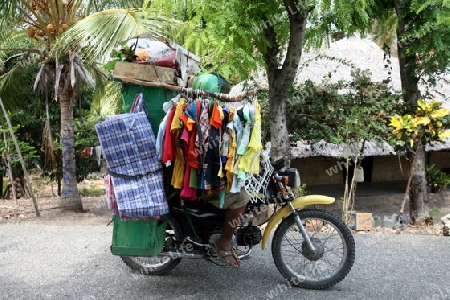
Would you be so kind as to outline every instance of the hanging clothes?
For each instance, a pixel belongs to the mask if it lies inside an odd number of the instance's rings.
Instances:
[[[198,177],[198,188],[203,190],[205,187],[205,171],[207,167],[207,164],[205,164],[205,157],[209,147],[208,139],[210,131],[209,116],[210,99],[201,99],[201,110],[199,120],[198,122],[199,126],[200,134],[197,134],[196,143],[199,150],[200,158],[200,171]]]
[[[231,189],[233,179],[234,175],[233,172],[234,160],[237,146],[236,141],[236,134],[234,128],[233,120],[235,113],[235,109],[234,105],[229,107],[230,110],[228,123],[226,127],[228,134],[229,141],[228,142],[228,149],[227,158],[224,169],[225,169],[226,173],[227,182],[226,189],[229,190]]]
[[[175,160],[173,173],[171,183],[174,188],[181,189],[183,186],[183,181],[185,169],[185,161],[183,151],[183,146],[180,142],[180,137],[182,129],[181,117],[183,114],[184,108],[186,104],[186,100],[181,97],[175,109],[174,117],[173,117],[170,128],[170,135],[174,143],[175,149]]]
[[[162,158],[162,163],[167,166],[173,165],[172,164],[172,162],[175,161],[175,140],[172,135],[171,132],[171,126],[168,125],[172,123],[175,115],[176,108],[173,108],[168,114],[166,130],[164,136],[163,146],[164,150]]]
[[[197,199],[199,190],[209,192],[218,192],[219,198],[224,198],[225,191],[235,193],[240,192],[249,173],[259,173],[259,155],[262,148],[261,139],[261,109],[257,100],[250,102],[246,101],[237,108],[233,105],[222,105],[218,102],[207,99],[197,99],[193,100],[181,98],[176,107],[167,116],[167,128],[170,122],[170,133],[166,128],[164,139],[164,145],[175,145],[175,149],[170,157],[163,152],[163,163],[170,162],[178,166],[171,183],[173,187],[180,189],[182,199],[189,200]],[[172,140],[167,144],[166,139]]]
[[[221,170],[220,145],[221,147],[221,131],[222,121],[224,117],[223,111],[219,104],[216,101],[213,105],[210,122],[210,126],[211,124],[208,140],[208,150],[205,156],[205,164],[207,164],[207,167],[205,171],[205,187],[208,187],[208,189],[219,189],[221,185],[219,174]]]
[[[171,101],[165,102],[163,104],[163,109],[166,114],[160,124],[158,129],[158,133],[156,139],[156,150],[158,157],[162,162],[163,158],[164,144],[164,139],[167,127],[169,116],[172,110],[177,104],[179,101],[180,97],[179,95],[169,100]],[[171,125],[171,120],[170,123]]]
[[[239,169],[245,172],[254,174],[258,174],[260,170],[260,153],[263,148],[261,140],[261,108],[258,102],[255,100],[253,104],[254,109],[255,109],[254,113],[250,113],[250,116],[254,115],[254,121],[252,126],[250,139],[248,145],[247,151],[241,157],[239,165]]]
[[[200,149],[196,146],[199,144],[195,141],[199,140],[198,129],[199,131],[199,121],[198,119],[200,115],[201,109],[201,104],[199,100],[195,100],[195,101],[187,105],[185,110],[185,114],[187,117],[187,128],[189,132],[188,149],[186,153],[185,152],[186,159],[190,167],[199,171],[200,167]]]
[[[191,171],[192,167],[189,165],[188,161],[186,161],[182,189],[180,195],[180,197],[184,200],[195,200],[197,199],[196,188],[190,187],[190,183]],[[180,139],[183,141],[185,154],[188,151],[189,147],[189,132],[187,126],[185,126],[181,135]]]

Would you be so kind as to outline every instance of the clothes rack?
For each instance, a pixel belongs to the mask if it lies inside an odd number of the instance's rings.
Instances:
[[[124,77],[120,77],[116,76],[115,78],[128,83],[132,83],[137,85],[146,86],[160,87],[175,91],[205,96],[210,96],[221,100],[225,102],[236,102],[246,98],[252,95],[254,95],[267,90],[267,88],[263,88],[255,89],[249,91],[235,96],[229,94],[215,93],[204,90],[198,90],[190,88],[175,86],[162,82],[152,82],[135,79]]]

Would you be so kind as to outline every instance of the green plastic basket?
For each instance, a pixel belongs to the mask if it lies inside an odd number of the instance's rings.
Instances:
[[[176,95],[176,92],[160,87],[143,86],[122,82],[122,112],[125,113],[129,112],[133,104],[136,94],[142,93],[144,98],[153,132],[157,135],[159,126],[165,115],[163,108],[163,103],[168,101]]]
[[[116,214],[113,218],[114,227],[113,232],[113,239],[111,249],[112,254],[120,256],[132,256],[147,257],[154,256],[161,252],[164,246],[167,221],[165,216],[158,220],[132,220],[122,221]]]

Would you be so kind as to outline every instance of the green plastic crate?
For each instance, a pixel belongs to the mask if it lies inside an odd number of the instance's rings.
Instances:
[[[113,239],[111,249],[112,254],[120,256],[130,256],[147,257],[154,256],[161,252],[164,246],[167,222],[164,216],[158,220],[132,220],[122,221],[116,214],[113,218],[114,225],[113,234]]]
[[[163,108],[163,103],[168,101],[176,95],[175,91],[170,90],[160,87],[142,86],[134,84],[122,82],[122,112],[125,113],[129,112],[133,104],[136,94],[142,93],[144,98],[150,119],[152,129],[156,136],[161,122],[165,115]]]

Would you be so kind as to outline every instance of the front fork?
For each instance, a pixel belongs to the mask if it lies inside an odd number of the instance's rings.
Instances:
[[[290,200],[287,203],[291,211],[291,212],[294,216],[294,218],[301,233],[306,243],[307,249],[314,252],[317,250],[311,241],[311,240],[301,219],[300,219],[298,211],[296,210],[295,209]]]

